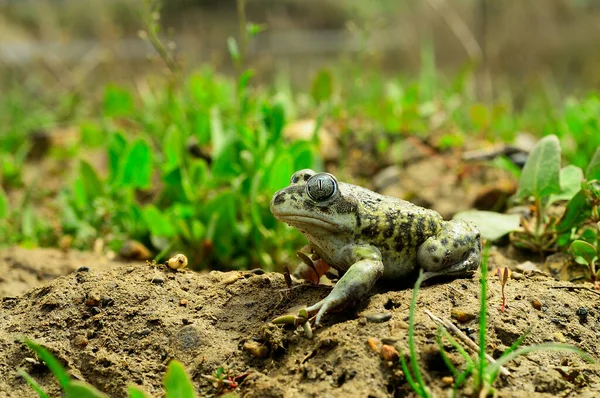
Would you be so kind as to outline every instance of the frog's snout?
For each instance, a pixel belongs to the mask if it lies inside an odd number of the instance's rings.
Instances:
[[[271,213],[275,215],[277,212],[277,207],[285,203],[285,193],[283,189],[278,191],[273,195],[273,196],[270,203],[270,209]]]

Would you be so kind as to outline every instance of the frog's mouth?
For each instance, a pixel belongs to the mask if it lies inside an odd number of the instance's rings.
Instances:
[[[311,228],[315,228],[324,229],[330,231],[340,231],[340,225],[329,220],[312,216],[308,216],[288,213],[282,213],[278,214],[274,214],[276,218],[298,229],[305,230],[310,230]]]

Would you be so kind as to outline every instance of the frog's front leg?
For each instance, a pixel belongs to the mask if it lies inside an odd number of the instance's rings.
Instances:
[[[419,247],[417,255],[417,260],[419,264],[424,271],[424,280],[438,276],[463,276],[471,274],[478,268],[481,263],[482,257],[482,250],[480,234],[478,229],[472,223],[462,220],[453,220],[445,222],[438,234],[429,238]]]
[[[353,263],[346,272],[335,285],[333,289],[327,297],[314,305],[306,309],[309,313],[318,311],[315,323],[319,325],[324,314],[331,309],[339,306],[348,304],[367,295],[381,275],[383,274],[384,268],[380,251],[376,247],[370,246],[355,246],[342,249],[348,252],[348,261]]]

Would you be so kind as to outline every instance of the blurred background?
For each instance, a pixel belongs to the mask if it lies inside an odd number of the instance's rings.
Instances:
[[[336,62],[375,68],[383,73],[417,74],[421,64],[420,52],[424,45],[433,45],[435,53],[436,65],[440,73],[451,77],[467,65],[476,65],[480,74],[482,95],[493,95],[499,81],[511,83],[516,97],[532,86],[550,86],[562,93],[600,87],[600,2],[593,0],[496,1],[488,0],[247,0],[240,11],[235,0],[168,0],[160,8],[162,36],[167,40],[184,67],[190,70],[206,62],[225,74],[233,70],[226,43],[229,36],[239,37],[240,15],[265,29],[247,44],[247,63],[257,71],[259,80],[270,81],[277,72],[284,71],[296,86],[306,84],[320,67]],[[133,79],[157,66],[148,60],[156,55],[151,46],[139,38],[139,32],[146,29],[143,15],[144,0],[0,0],[0,68],[2,85],[25,84],[37,95],[41,85],[92,85],[108,81],[122,81]]]

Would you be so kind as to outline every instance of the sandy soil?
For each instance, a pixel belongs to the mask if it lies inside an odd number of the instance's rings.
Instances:
[[[173,358],[183,361],[202,397],[224,392],[207,377],[221,367],[242,383],[237,391],[243,397],[400,397],[413,395],[397,361],[386,361],[367,342],[376,340],[397,347],[401,353],[407,353],[408,311],[412,289],[401,286],[378,286],[371,297],[356,308],[330,316],[323,327],[316,329],[314,339],[307,339],[301,330],[284,329],[268,322],[277,316],[292,312],[325,296],[331,287],[296,282],[288,289],[282,274],[259,271],[198,273],[190,271],[177,272],[160,265],[107,264],[81,253],[65,255],[53,250],[31,251],[13,249],[1,252],[3,281],[0,313],[0,397],[34,397],[34,393],[15,372],[21,367],[32,374],[52,396],[59,396],[58,385],[51,375],[19,341],[19,337],[28,337],[48,347],[68,369],[73,377],[89,382],[114,397],[125,397],[127,383],[138,384],[153,396],[162,396],[162,378],[169,360]],[[508,308],[503,314],[500,310],[500,283],[490,272],[489,287],[488,352],[497,357],[529,328],[534,327],[523,345],[554,341],[574,344],[599,360],[600,312],[600,295],[589,288],[591,284],[574,284],[557,280],[543,272],[524,273],[520,280],[510,280],[506,288]],[[426,382],[437,396],[446,396],[451,390],[446,383],[450,374],[442,360],[435,338],[437,325],[424,313],[425,308],[442,318],[453,319],[459,328],[475,340],[478,334],[479,282],[477,274],[473,279],[458,279],[423,287],[419,294],[416,321],[416,339]],[[507,366],[511,376],[501,376],[495,385],[500,397],[595,397],[600,395],[600,366],[587,363],[572,353],[544,351],[518,358]],[[28,283],[31,289],[22,295],[20,291],[6,289],[14,277],[23,279],[17,271],[25,259],[27,272],[35,277],[20,281],[23,291]],[[490,267],[516,264],[495,249],[490,259]],[[459,367],[463,365],[463,359],[447,344],[451,360]],[[45,269],[66,274],[46,283]],[[459,396],[473,394],[472,383],[468,381]],[[379,324],[368,320],[389,313],[391,318]]]

